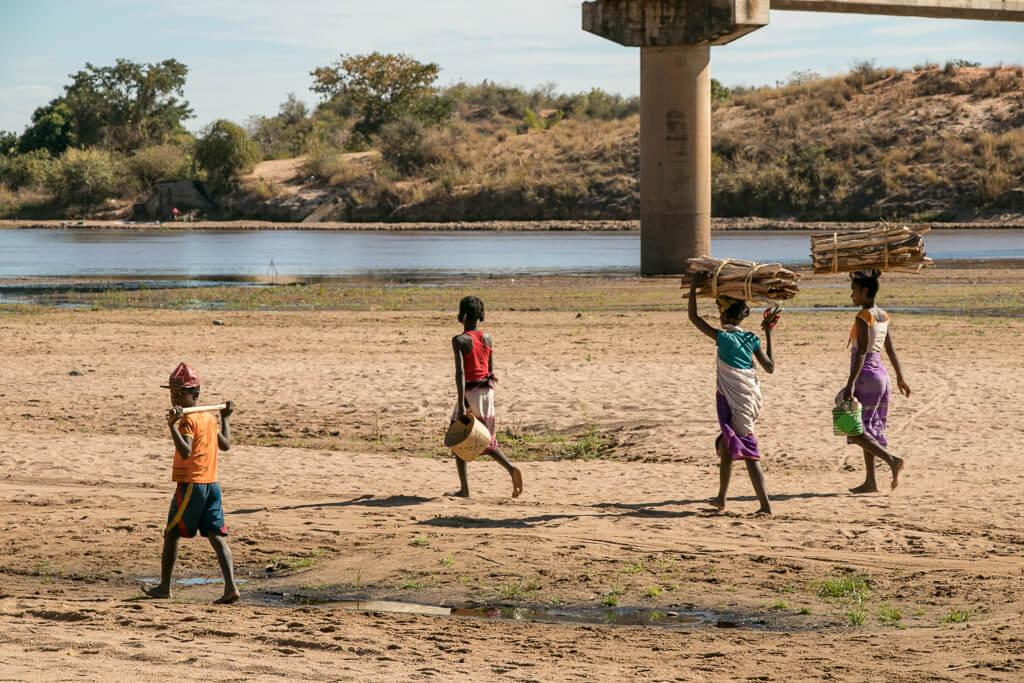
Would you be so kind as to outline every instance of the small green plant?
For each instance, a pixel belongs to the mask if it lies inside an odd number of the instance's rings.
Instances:
[[[650,586],[647,590],[648,597],[653,598],[660,596],[662,589],[658,586]]]
[[[359,589],[361,585],[361,568],[358,568],[356,574],[356,579],[355,577],[354,588]]]
[[[440,564],[446,567],[450,567],[454,566],[454,560],[450,554],[440,560]]]
[[[401,589],[405,590],[412,589],[416,589],[420,588],[421,584],[417,582],[413,577],[408,577],[401,586]]]
[[[858,626],[862,625],[867,615],[866,611],[858,607],[856,608],[852,608],[846,612],[846,616],[851,625]]]
[[[770,606],[770,609],[780,610],[789,608],[789,603],[784,600],[775,600]]]
[[[410,544],[417,547],[429,547],[431,543],[430,539],[426,537],[416,537]]]
[[[635,562],[637,563],[627,565],[622,571],[628,574],[636,574],[641,573],[644,569],[643,563],[639,561]]]
[[[499,590],[502,597],[507,600],[519,598],[526,595],[530,592],[539,588],[539,584],[535,581],[527,581],[521,578],[518,582],[514,583],[503,584]]]
[[[800,609],[799,613],[802,615],[808,615],[812,613],[812,611],[809,607],[805,606]]]
[[[862,602],[870,595],[868,588],[871,578],[864,574],[851,574],[846,576],[826,580],[818,584],[818,594],[823,598],[851,598]]]
[[[883,605],[879,607],[879,618],[882,623],[893,625],[898,624],[903,616],[900,611],[887,605]]]
[[[588,419],[584,431],[574,443],[568,444],[561,449],[561,454],[564,458],[588,460],[598,458],[607,447],[607,440],[597,429],[597,423]]]
[[[606,596],[603,601],[602,604],[609,607],[614,607],[618,605],[618,598],[624,594],[624,590],[616,585],[612,589]]]
[[[968,622],[971,616],[971,612],[968,610],[952,610],[941,622],[945,624],[958,623],[964,623]]]

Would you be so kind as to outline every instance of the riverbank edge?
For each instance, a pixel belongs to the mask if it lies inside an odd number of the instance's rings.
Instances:
[[[323,222],[317,223],[258,221],[137,222],[87,220],[79,221],[57,220],[0,220],[0,229],[97,229],[181,231],[196,230],[313,230],[359,232],[403,232],[407,231],[466,232],[639,232],[640,220],[526,221],[430,222],[386,223]],[[713,218],[712,230],[717,232],[738,231],[816,231],[862,229],[877,226],[879,222],[831,222],[827,221],[805,222],[758,218]],[[1011,220],[999,222],[963,222],[919,223],[935,230],[965,230],[1024,229],[1024,217],[1015,217]]]

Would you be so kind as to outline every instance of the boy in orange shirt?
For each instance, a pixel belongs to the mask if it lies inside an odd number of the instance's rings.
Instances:
[[[165,530],[161,564],[161,583],[154,587],[143,587],[144,593],[154,598],[170,598],[171,583],[180,537],[193,538],[197,531],[207,538],[216,553],[224,581],[224,593],[214,604],[229,604],[237,601],[240,595],[234,581],[231,552],[224,538],[227,534],[221,503],[221,495],[217,479],[217,463],[218,447],[225,452],[231,448],[229,417],[234,410],[231,400],[221,412],[222,429],[218,430],[216,418],[205,411],[183,415],[183,408],[195,406],[200,394],[199,377],[193,368],[181,362],[170,377],[169,384],[162,387],[170,389],[172,407],[168,412],[167,419],[175,449],[171,479],[178,484],[171,505]]]

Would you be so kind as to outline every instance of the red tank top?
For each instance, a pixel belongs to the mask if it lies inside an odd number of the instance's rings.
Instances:
[[[477,382],[486,379],[489,374],[491,348],[484,342],[482,331],[470,331],[465,333],[473,340],[473,349],[468,353],[463,355],[464,378],[466,382]]]

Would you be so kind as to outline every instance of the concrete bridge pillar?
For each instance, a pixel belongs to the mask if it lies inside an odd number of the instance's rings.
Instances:
[[[640,203],[641,231],[641,273],[646,274],[680,273],[688,257],[710,254],[711,176],[710,170],[711,146],[710,52],[709,46],[684,46],[641,47]]]
[[[583,29],[623,45],[641,47],[640,198],[641,230],[641,272],[645,275],[682,273],[687,258],[710,254],[711,164],[710,45],[723,45],[768,23],[769,0],[590,0],[582,5]]]

